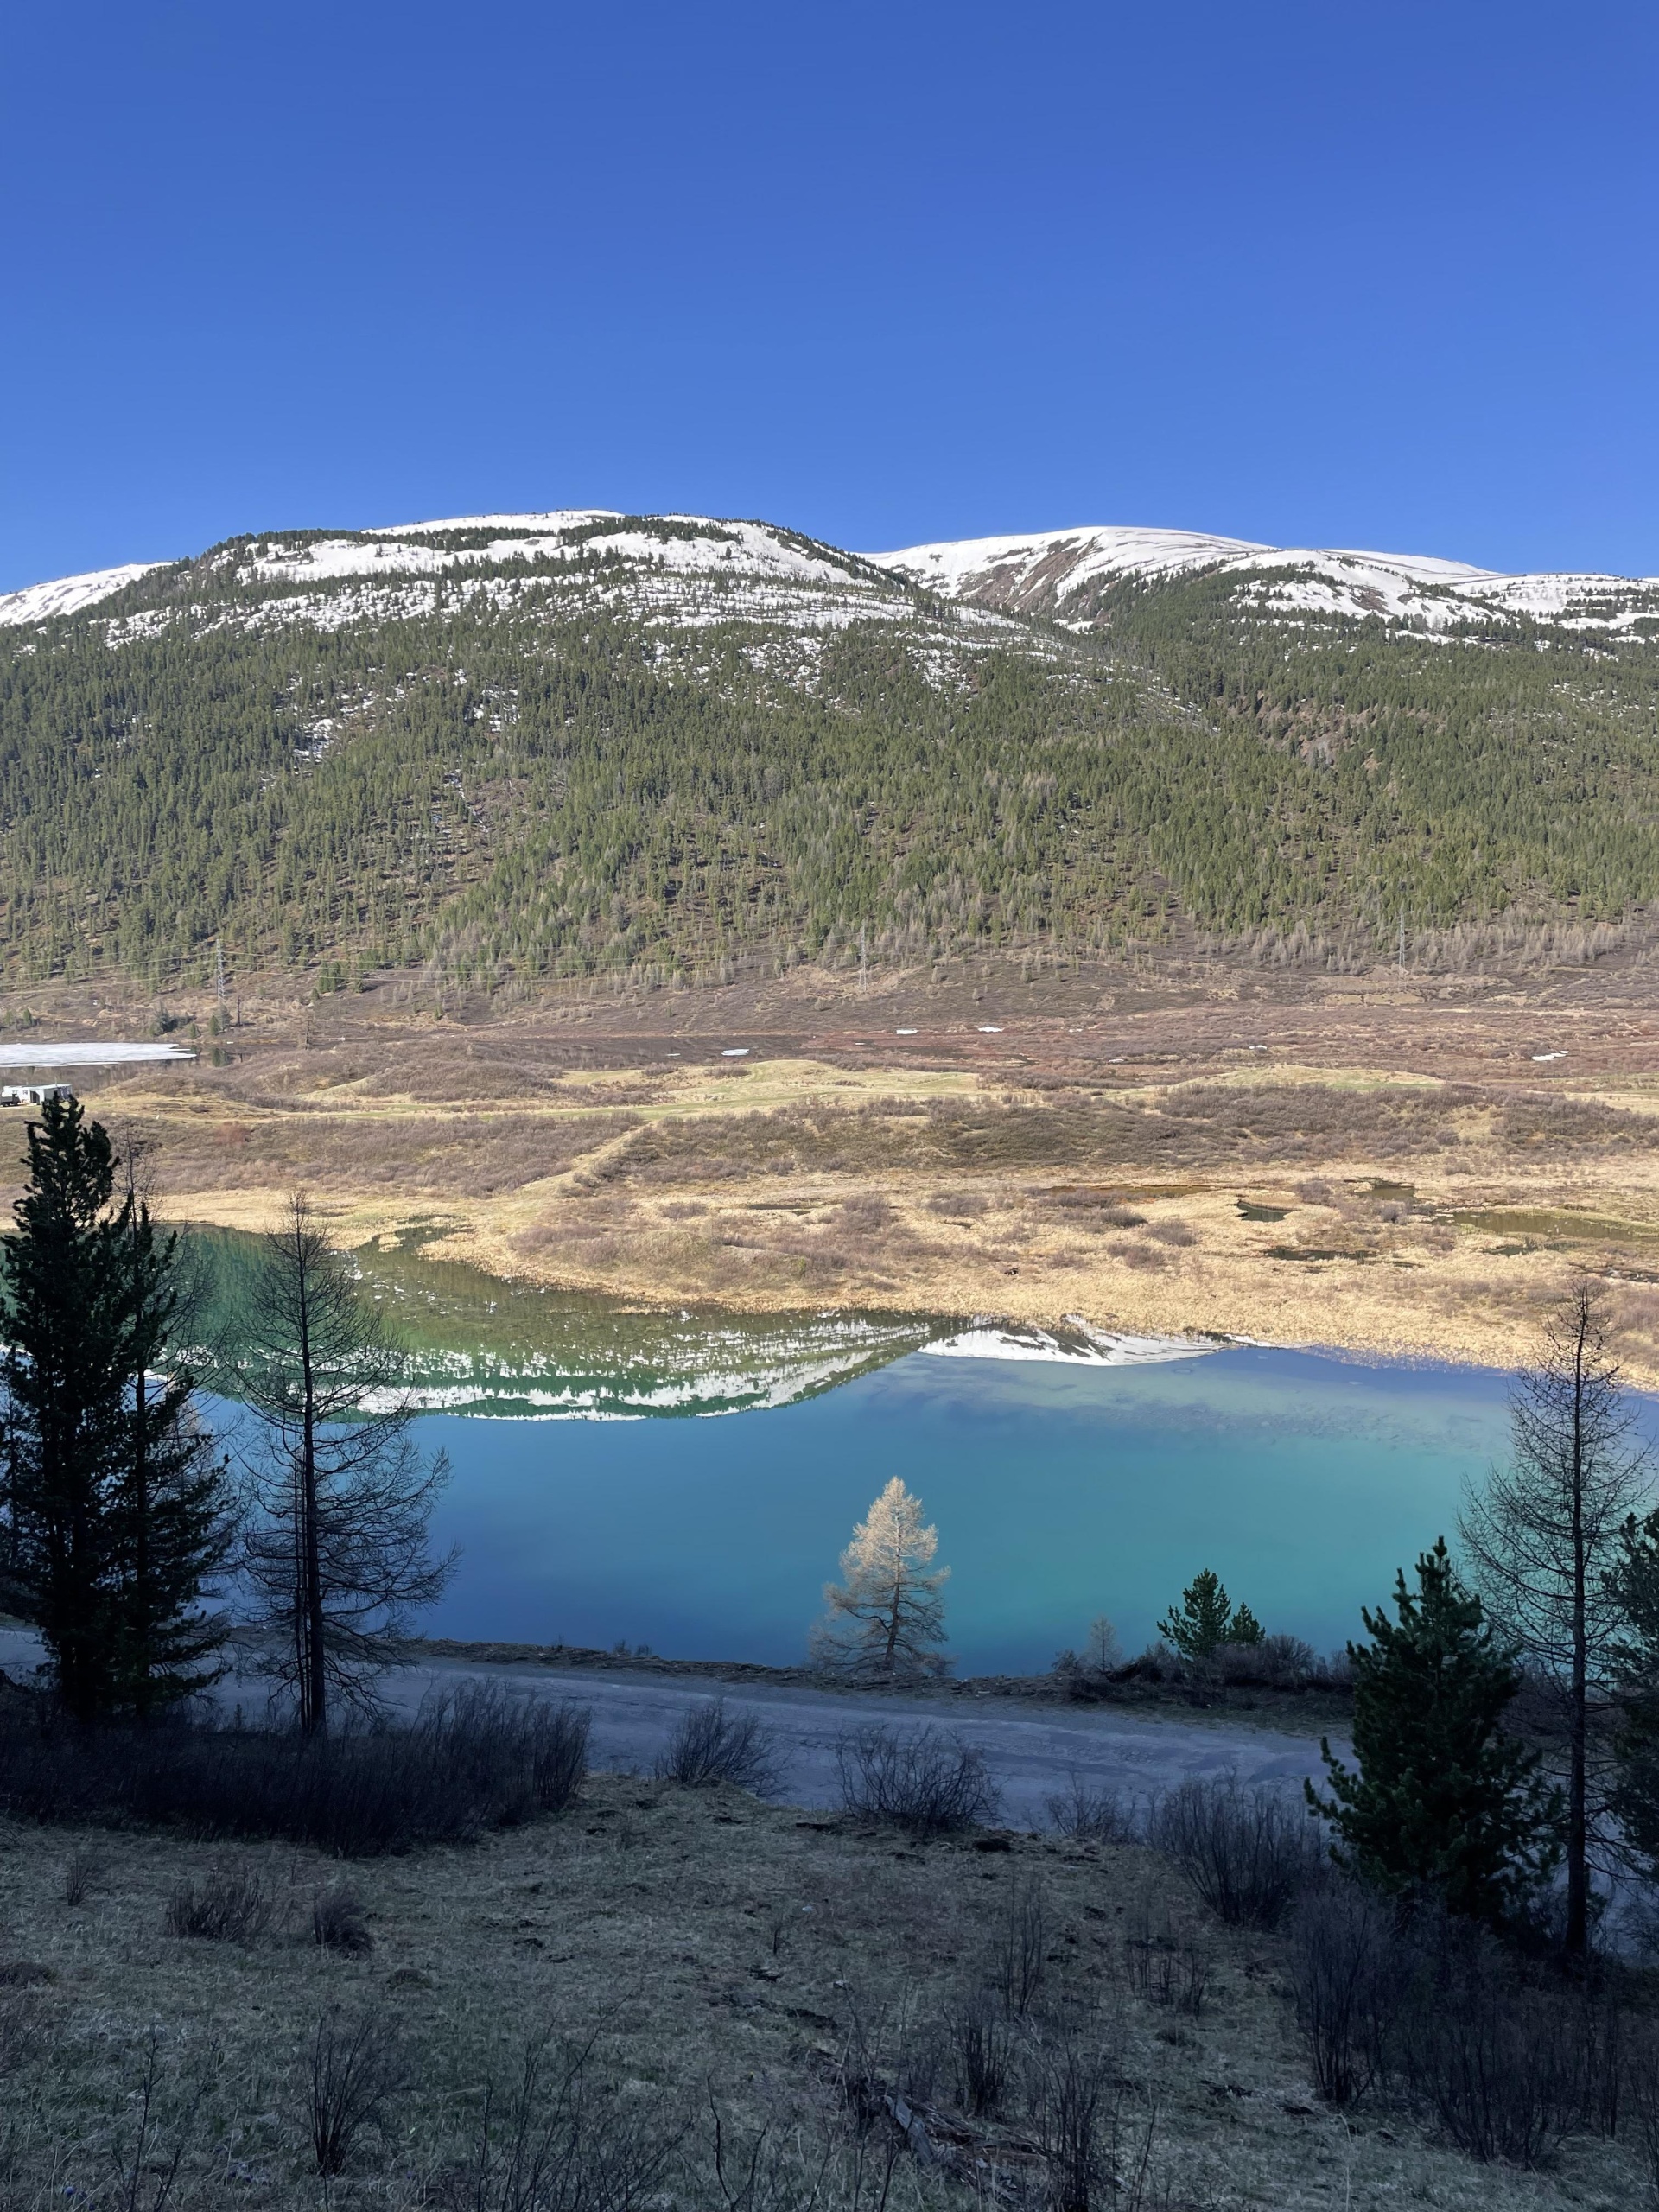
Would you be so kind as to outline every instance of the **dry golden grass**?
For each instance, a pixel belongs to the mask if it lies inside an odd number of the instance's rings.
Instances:
[[[289,1848],[238,1849],[229,1859],[263,1880],[276,1905],[270,1927],[245,1945],[190,1940],[167,1932],[167,1903],[182,1876],[203,1874],[228,1854],[162,1837],[28,1829],[7,1832],[0,1863],[0,2057],[9,2125],[4,2204],[36,2212],[99,2186],[134,2126],[132,2099],[152,2025],[164,2057],[161,2155],[200,2083],[176,2212],[233,2204],[272,2212],[330,2201],[308,2171],[306,2081],[311,2037],[329,2007],[384,2019],[403,2040],[412,2087],[392,2101],[385,2139],[366,2139],[332,2201],[414,2207],[465,2152],[484,2083],[510,2072],[526,2037],[543,2029],[596,2040],[598,2069],[640,2113],[663,2107],[693,2122],[666,2205],[715,2203],[701,2122],[710,2084],[740,2135],[769,2114],[814,2127],[836,2122],[848,2039],[861,2023],[882,2079],[920,2065],[954,1995],[988,1969],[1016,1893],[1041,1890],[1043,2005],[1097,2010],[1122,2024],[1125,2125],[1135,2141],[1151,2130],[1154,2206],[1358,2212],[1412,2202],[1463,2212],[1634,2206],[1637,2178],[1620,2150],[1599,2141],[1570,2144],[1557,2174],[1537,2176],[1473,2165],[1386,2104],[1344,2120],[1317,2105],[1291,2018],[1277,1940],[1234,1936],[1206,1918],[1160,1859],[1141,1849],[1014,1836],[993,1853],[964,1839],[927,1845],[740,1796],[601,1776],[567,1819],[450,1850],[346,1868]],[[1210,1997],[1196,2019],[1135,1993],[1126,1944],[1194,1946],[1211,1964]],[[356,1957],[319,1949],[310,1930],[315,1892],[346,1878],[360,1896],[374,1948]],[[969,2206],[973,2193],[927,2177],[906,2160],[892,2203]],[[1022,2134],[1013,2115],[977,2133],[993,2152]],[[82,1854],[80,1901],[66,1903],[64,1867]],[[946,2053],[933,2101],[954,2105]]]
[[[1529,1352],[1541,1313],[1579,1263],[1613,1279],[1634,1379],[1659,1383],[1659,1131],[1644,1017],[1554,1008],[1547,1027],[1573,1043],[1573,1077],[1532,1063],[1544,1015],[1408,1004],[1252,1010],[1249,1032],[1279,1042],[1241,1047],[1239,1018],[1199,1001],[982,1033],[976,1006],[922,1051],[893,1035],[906,1005],[840,1007],[846,1032],[810,1048],[798,1031],[738,1063],[719,1057],[728,1008],[717,993],[652,1025],[648,1007],[565,1023],[367,1022],[309,1046],[273,1034],[238,1040],[233,1064],[89,1083],[91,1109],[149,1142],[164,1206],[176,1217],[257,1229],[303,1184],[351,1241],[420,1224],[446,1232],[441,1251],[496,1272],[668,1305],[707,1300],[751,1311],[859,1305],[1050,1324],[1074,1313],[1101,1327],[1220,1335],[1510,1364]]]

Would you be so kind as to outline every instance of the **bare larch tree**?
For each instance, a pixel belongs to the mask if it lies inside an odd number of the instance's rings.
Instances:
[[[442,1456],[428,1463],[410,1433],[416,1411],[403,1382],[403,1358],[302,1194],[295,1194],[279,1228],[268,1236],[240,1362],[242,1393],[261,1433],[250,1467],[250,1511],[241,1566],[271,1640],[266,1666],[293,1694],[302,1733],[323,1733],[336,1700],[359,1712],[374,1710],[378,1676],[403,1658],[413,1612],[438,1599],[454,1568],[454,1555],[435,1560],[428,1551],[430,1513],[448,1472]]]
[[[1546,1327],[1541,1357],[1518,1377],[1511,1396],[1511,1462],[1467,1497],[1459,1528],[1471,1573],[1492,1618],[1559,1702],[1566,1750],[1566,1951],[1582,1956],[1588,1942],[1590,1850],[1593,1819],[1592,1758],[1594,1721],[1613,1697],[1624,1615],[1608,1580],[1618,1554],[1622,1527],[1649,1481],[1649,1465],[1622,1382],[1604,1293],[1590,1277],[1580,1275]]]

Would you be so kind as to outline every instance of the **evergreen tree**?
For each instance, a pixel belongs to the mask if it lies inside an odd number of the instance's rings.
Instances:
[[[11,1607],[40,1628],[66,1708],[82,1721],[151,1713],[217,1679],[208,1662],[224,1639],[224,1624],[201,1612],[200,1587],[224,1558],[228,1536],[223,1465],[194,1408],[194,1380],[187,1371],[162,1376],[179,1306],[176,1239],[160,1240],[130,1171],[120,1205],[111,1211],[118,1162],[107,1133],[74,1102],[50,1099],[28,1130],[29,1180],[0,1253],[9,1341],[0,1369],[5,1395],[4,1588]]]
[[[1309,1802],[1338,1831],[1338,1862],[1387,1894],[1433,1897],[1452,1912],[1491,1922],[1512,1914],[1548,1873],[1558,1855],[1555,1836],[1561,1801],[1538,1777],[1538,1756],[1503,1735],[1501,1719],[1520,1682],[1512,1649],[1498,1639],[1477,1595],[1460,1584],[1442,1538],[1416,1561],[1416,1592],[1408,1589],[1403,1571],[1396,1577],[1395,1622],[1383,1611],[1362,1613],[1370,1643],[1347,1646],[1354,1676],[1354,1744],[1358,1771],[1351,1770],[1321,1742],[1332,1795],[1326,1801],[1305,1784]]]
[[[937,1529],[923,1524],[921,1503],[894,1477],[874,1502],[840,1560],[843,1583],[826,1585],[824,1594],[830,1614],[812,1636],[812,1656],[816,1666],[856,1679],[892,1682],[941,1675],[948,1663],[938,1648],[944,1639],[942,1589],[950,1570],[931,1568],[938,1542]]]
[[[435,1561],[427,1551],[429,1516],[448,1471],[442,1455],[428,1465],[410,1434],[415,1411],[401,1388],[403,1360],[301,1193],[294,1195],[281,1228],[267,1236],[264,1269],[255,1292],[242,1374],[244,1396],[264,1432],[264,1452],[253,1480],[253,1516],[243,1540],[242,1563],[271,1637],[267,1669],[293,1694],[302,1732],[324,1733],[336,1701],[365,1713],[376,1709],[378,1677],[403,1661],[412,1611],[437,1599],[453,1573],[455,1555]]]
[[[215,1661],[226,1635],[226,1619],[201,1611],[201,1586],[224,1563],[232,1537],[225,1460],[194,1407],[195,1378],[187,1367],[165,1368],[183,1308],[177,1236],[158,1236],[130,1159],[112,1240],[125,1338],[123,1366],[130,1378],[125,1440],[109,1500],[117,1571],[116,1699],[142,1719],[211,1685],[224,1670]]]
[[[8,1339],[1,1368],[5,1395],[5,1591],[9,1607],[39,1630],[64,1707],[82,1722],[106,1717],[118,1701],[119,1544],[113,1501],[128,1427],[123,1394],[124,1329],[109,1205],[116,1176],[113,1147],[102,1126],[86,1123],[79,1102],[52,1097],[27,1128],[28,1170],[25,1191],[14,1207],[15,1230],[0,1241]]]
[[[1256,1645],[1263,1640],[1263,1629],[1246,1604],[1233,1607],[1227,1592],[1214,1572],[1207,1568],[1201,1571],[1183,1594],[1179,1608],[1172,1607],[1158,1627],[1158,1632],[1185,1658],[1195,1661],[1207,1660],[1223,1645]]]
[[[1649,1880],[1659,1879],[1659,1508],[1639,1519],[1630,1514],[1621,1529],[1618,1554],[1605,1579],[1606,1592],[1618,1608],[1621,1626],[1612,1657],[1617,1719],[1614,1738],[1615,1777],[1610,1794],[1610,1808],[1627,1852],[1643,1866]]]

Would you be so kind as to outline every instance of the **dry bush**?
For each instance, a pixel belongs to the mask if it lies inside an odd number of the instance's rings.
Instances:
[[[773,1795],[781,1779],[783,1763],[778,1738],[754,1714],[728,1716],[722,1699],[716,1698],[691,1706],[675,1726],[654,1770],[658,1777],[691,1789],[728,1784],[763,1797]]]
[[[254,1942],[269,1929],[273,1915],[272,1898],[257,1873],[250,1868],[226,1866],[211,1870],[199,1884],[191,1877],[178,1883],[168,1898],[165,1918],[168,1932],[178,1937],[245,1943]]]
[[[1124,1936],[1124,1957],[1128,1985],[1138,1997],[1194,2018],[1202,2017],[1215,1964],[1211,1952],[1190,1936],[1175,1934],[1166,1920],[1154,1933],[1144,1906],[1137,1930]]]
[[[1108,1843],[1129,1843],[1138,1840],[1139,1826],[1135,1807],[1116,1792],[1090,1787],[1073,1773],[1065,1791],[1050,1796],[1044,1802],[1049,1819],[1056,1831],[1078,1840]]]
[[[85,1846],[73,1852],[64,1864],[62,1873],[62,1891],[66,1906],[77,1908],[86,1902],[92,1889],[103,1877],[105,1863],[104,1855]]]
[[[976,1221],[982,1217],[988,1209],[988,1202],[983,1195],[975,1192],[956,1192],[946,1191],[934,1193],[927,1202],[927,1210],[937,1216],[966,1221]]]
[[[1162,1251],[1143,1243],[1118,1243],[1108,1247],[1109,1255],[1128,1268],[1137,1271],[1161,1270],[1168,1265],[1167,1258]]]
[[[862,1193],[848,1198],[841,1204],[837,1214],[838,1226],[849,1234],[862,1236],[880,1234],[893,1226],[895,1218],[892,1206],[884,1196],[878,1193]]]
[[[1191,1248],[1198,1242],[1197,1234],[1185,1221],[1171,1220],[1152,1224],[1147,1236],[1167,1246],[1179,1249]]]
[[[904,1732],[880,1726],[868,1726],[840,1738],[836,1753],[843,1808],[861,1817],[890,1822],[923,1838],[986,1823],[1000,1807],[1000,1795],[990,1777],[983,1753],[932,1727]]]
[[[466,2162],[439,2178],[426,2201],[451,2212],[638,2212],[668,2202],[664,2179],[689,2129],[659,2102],[619,2095],[590,2078],[592,2044],[556,2043],[544,2031],[528,2039],[513,2075],[486,2088]],[[762,2190],[761,2176],[769,2171],[758,2143],[752,2158],[729,2161],[734,2186],[728,2186],[727,2143],[717,2122],[714,2160],[723,2201],[747,2212],[783,2212],[784,2204],[812,2201]]]
[[[1481,2163],[1499,2160],[1533,2169],[1549,2164],[1566,2136],[1582,2125],[1596,2102],[1595,2046],[1581,2001],[1527,1980],[1516,1961],[1489,1931],[1448,1917],[1425,1923],[1416,1930],[1416,1972],[1411,1993],[1395,2024],[1392,2056],[1395,2071],[1461,2150]]]
[[[1306,2042],[1315,2084],[1325,2101],[1341,2108],[1357,2101],[1386,2069],[1394,2023],[1408,1990],[1414,1961],[1402,1941],[1392,1909],[1364,1887],[1348,1879],[1329,1878],[1312,1885],[1297,1907],[1292,1926],[1291,1974],[1298,2024]]]
[[[708,1206],[702,1201],[689,1199],[665,1203],[658,1209],[662,1218],[677,1222],[703,1217],[709,1211]]]
[[[412,2085],[410,2073],[397,2034],[383,2018],[368,2010],[348,2020],[335,2008],[321,2016],[313,2042],[308,2079],[309,2132],[315,2172],[329,2178],[341,2174],[357,2140],[365,2132],[384,2133],[389,2104]]]
[[[1230,1925],[1269,1929],[1277,1927],[1325,1862],[1322,1834],[1305,1808],[1284,1791],[1264,1787],[1248,1790],[1235,1776],[1221,1780],[1189,1779],[1157,1802],[1148,1822],[1148,1840],[1176,1865],[1210,1909]]]
[[[1005,2004],[995,1992],[981,1985],[971,1989],[947,2011],[945,2024],[956,2094],[961,2110],[976,2118],[999,2112],[1010,2085],[1016,2050],[1016,2032]]]
[[[562,1810],[575,1796],[585,1771],[588,1716],[582,1707],[512,1695],[499,1686],[467,1684],[426,1706],[412,1725],[305,1741],[289,1732],[228,1727],[179,1719],[147,1729],[86,1730],[0,1707],[0,1804],[25,1817],[175,1827],[207,1836],[278,1836],[353,1855],[403,1850],[416,1843],[466,1840],[483,1831]]]
[[[997,1934],[994,1958],[996,1986],[1008,2014],[1023,2020],[1030,2012],[1045,1978],[1048,1931],[1046,1900],[1040,1877],[1022,1879],[1016,1874],[1011,1882],[1002,1921]]]
[[[1027,2118],[1045,2162],[1047,2203],[1054,2212],[1093,2212],[1093,2207],[1122,2203],[1125,2192],[1122,2151],[1122,2028],[1116,2015],[1098,2012],[1052,2023],[1027,2044],[1025,2088]]]
[[[373,1939],[365,1920],[363,1905],[358,1893],[348,1882],[339,1880],[317,1891],[313,1899],[312,1921],[314,1941],[319,1947],[346,1955],[366,1956],[373,1950]]]

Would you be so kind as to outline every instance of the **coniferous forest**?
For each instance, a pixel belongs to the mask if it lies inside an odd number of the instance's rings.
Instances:
[[[648,519],[636,534],[662,554],[515,551],[499,530],[428,537],[467,564],[424,577],[306,573],[315,533],[238,542],[151,574],[79,613],[0,632],[0,952],[11,982],[116,974],[151,988],[206,978],[221,949],[240,973],[290,971],[336,988],[370,971],[435,962],[445,977],[486,987],[599,973],[655,982],[716,977],[737,962],[844,963],[868,957],[938,958],[992,949],[1077,957],[1187,938],[1217,944],[1273,937],[1304,960],[1357,965],[1422,932],[1503,921],[1628,922],[1659,891],[1659,646],[1640,626],[1593,632],[1479,613],[1447,635],[1371,619],[1269,619],[1238,572],[1122,583],[1102,595],[1092,631],[952,606],[829,548],[807,548],[830,585],[789,586],[719,570],[688,585],[671,561],[690,536],[728,556],[719,526]]]

